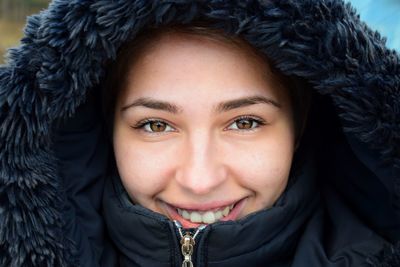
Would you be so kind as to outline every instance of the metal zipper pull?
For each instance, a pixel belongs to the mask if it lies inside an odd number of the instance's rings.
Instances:
[[[192,260],[192,255],[194,250],[195,240],[195,239],[201,230],[203,230],[206,226],[207,225],[202,225],[197,228],[196,232],[192,235],[190,231],[188,231],[184,234],[182,231],[182,226],[180,222],[178,221],[174,221],[175,224],[179,232],[181,240],[180,241],[181,247],[181,251],[184,258],[182,263],[182,267],[194,267]]]

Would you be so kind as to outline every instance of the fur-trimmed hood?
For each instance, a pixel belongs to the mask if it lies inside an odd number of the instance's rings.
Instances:
[[[273,64],[286,75],[304,81],[326,100],[333,117],[339,118],[339,134],[331,129],[327,122],[321,133],[326,139],[324,168],[336,173],[341,179],[328,179],[327,183],[332,185],[356,214],[392,245],[400,240],[400,58],[396,52],[385,47],[385,41],[362,22],[352,7],[339,0],[218,1],[199,1],[171,0],[166,1],[98,0],[54,0],[47,9],[36,15],[29,17],[21,45],[9,51],[7,64],[0,67],[0,266],[79,266],[79,252],[83,244],[102,244],[103,226],[86,226],[78,202],[88,202],[94,217],[99,218],[100,200],[93,196],[89,201],[81,192],[93,194],[86,186],[92,185],[102,189],[107,150],[98,148],[99,135],[83,148],[95,154],[98,168],[89,170],[90,176],[78,190],[74,187],[82,174],[77,172],[67,177],[65,169],[85,166],[94,160],[89,156],[74,165],[67,161],[73,158],[62,153],[60,132],[72,135],[79,133],[90,134],[100,127],[96,122],[81,116],[95,117],[83,104],[97,95],[108,63],[116,58],[118,48],[147,27],[177,23],[188,23],[197,19],[208,19],[214,21],[214,26],[232,34],[238,34],[266,54]],[[398,245],[387,248],[368,260],[372,266],[400,266],[400,250]],[[80,246],[68,233],[82,236]],[[78,146],[79,140],[72,137],[66,141]],[[91,227],[97,229],[97,233],[90,232]],[[343,147],[334,142],[339,139]],[[351,159],[342,156],[353,154]]]

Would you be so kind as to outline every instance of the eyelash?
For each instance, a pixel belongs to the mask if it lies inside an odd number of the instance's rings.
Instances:
[[[240,131],[253,131],[267,124],[268,123],[264,120],[256,116],[247,115],[245,116],[241,116],[234,119],[229,123],[229,126],[225,127],[224,130],[229,130],[229,127],[236,122],[236,123],[241,120],[247,120],[253,122],[257,124],[257,126],[249,129],[233,129],[231,130]],[[143,131],[149,134],[156,135],[162,134],[166,132],[155,132],[149,131],[144,129],[145,126],[148,125],[153,122],[159,122],[167,125],[166,126],[166,127],[170,127],[174,129],[170,124],[164,120],[158,119],[148,118],[150,119],[145,119],[140,121],[131,127],[132,129]]]
[[[159,119],[152,119],[148,118],[150,119],[145,119],[140,121],[133,126],[130,127],[136,130],[143,131],[149,134],[156,135],[162,134],[166,132],[152,132],[144,129],[145,126],[148,125],[153,122],[153,123],[156,122],[165,123],[166,125],[166,127],[170,127],[173,128],[173,127],[169,125],[171,124],[163,120]]]
[[[228,127],[224,128],[224,130],[229,128],[230,126],[236,122],[236,123],[241,120],[247,120],[257,124],[257,126],[253,128],[247,129],[233,129],[231,130],[240,131],[255,131],[256,129],[261,127],[267,124],[268,123],[264,120],[256,116],[246,115],[244,116],[240,116],[236,118],[231,121]]]

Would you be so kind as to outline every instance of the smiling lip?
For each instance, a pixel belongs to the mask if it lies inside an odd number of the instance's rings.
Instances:
[[[222,201],[214,202],[206,204],[197,204],[189,205],[173,204],[165,203],[168,205],[176,209],[178,208],[181,209],[195,211],[212,211],[220,209],[220,208],[234,204],[235,204],[241,200],[237,201]]]
[[[222,208],[233,204],[234,206],[230,213],[218,221],[223,221],[236,220],[241,212],[243,208],[246,201],[246,197],[238,201],[214,203],[197,205],[179,205],[175,206],[164,202],[165,209],[169,216],[171,220],[177,220],[181,223],[184,228],[196,228],[205,223],[195,223],[188,220],[182,217],[177,211],[178,207],[180,209],[195,211],[215,211]]]

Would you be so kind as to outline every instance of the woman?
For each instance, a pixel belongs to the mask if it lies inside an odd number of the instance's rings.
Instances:
[[[206,1],[98,1],[54,2],[48,10],[29,19],[22,46],[10,52],[9,63],[0,70],[1,100],[1,201],[0,266],[395,266],[400,265],[399,188],[399,63],[397,54],[386,49],[379,35],[370,31],[350,8],[339,1],[310,1],[240,2]]]

